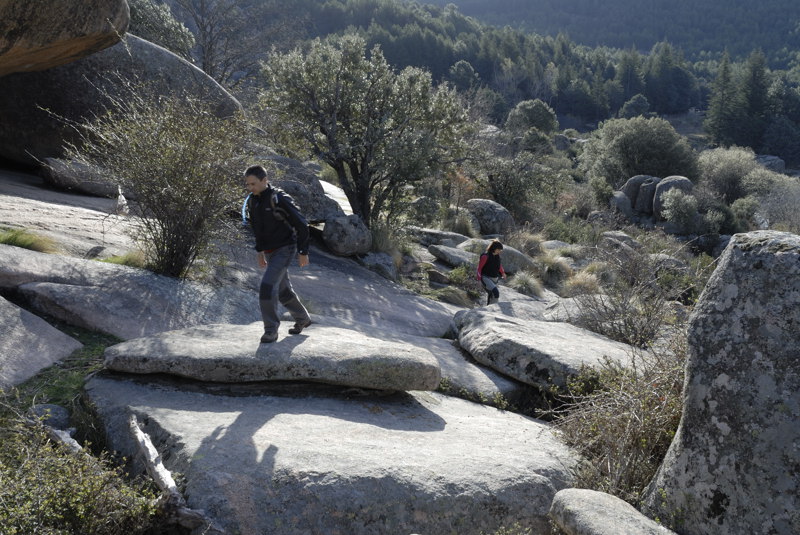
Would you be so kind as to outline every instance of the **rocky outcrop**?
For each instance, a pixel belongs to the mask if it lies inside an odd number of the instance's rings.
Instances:
[[[445,231],[434,229],[413,226],[403,227],[406,232],[423,246],[438,245],[444,245],[450,247],[455,247],[460,244],[469,240],[469,237],[463,235],[455,232]]]
[[[576,376],[584,366],[598,368],[606,358],[626,366],[630,365],[632,354],[630,347],[597,334],[566,323],[550,322],[534,319],[515,319],[488,309],[475,309],[457,313],[455,318],[459,344],[477,361],[515,379],[542,389],[553,387],[564,388],[572,377]]]
[[[0,390],[19,384],[30,378],[43,369],[61,360],[83,346],[80,342],[49,325],[46,321],[0,297]]]
[[[257,322],[246,326],[221,324],[200,326],[132,340],[107,348],[105,352],[105,368],[115,371],[140,374],[164,373],[206,382],[237,383],[256,381],[308,381],[336,385],[383,390],[435,390],[439,385],[441,374],[437,361],[429,351],[406,343],[384,340],[346,329],[315,324],[296,336],[287,335],[283,327],[277,341],[270,344],[258,344],[263,330],[262,322]]]
[[[467,266],[472,265],[477,266],[478,259],[479,255],[475,253],[459,248],[442,245],[429,245],[428,251],[442,262],[451,267],[457,267],[463,265]]]
[[[72,62],[116,44],[127,29],[129,22],[129,10],[126,0],[87,0],[79,2],[66,2],[58,0],[39,0],[34,2],[6,1],[0,3],[0,77],[17,72],[39,71]]]
[[[114,106],[114,100],[125,101],[135,86],[143,85],[146,90],[158,95],[188,95],[208,101],[217,116],[227,117],[240,110],[241,106],[228,92],[199,69],[165,49],[129,34],[119,44],[77,61],[40,72],[18,73],[0,78],[0,156],[21,163],[34,164],[48,157],[63,158],[65,143],[79,144],[79,138],[73,125],[84,122]]]
[[[302,182],[284,178],[271,181],[292,197],[309,223],[318,223],[336,219],[342,217],[346,217],[344,212],[338,202],[325,194],[324,190],[318,179],[312,178]]]
[[[469,212],[473,214],[478,221],[480,226],[481,234],[488,235],[504,235],[512,231],[515,227],[514,219],[508,210],[497,202],[487,199],[471,199],[466,202],[466,207]]]
[[[682,534],[726,535],[764,533],[787,535],[800,532],[800,449],[800,337],[800,236],[786,233],[761,231],[733,236],[690,317],[688,358],[684,396],[685,404],[679,428],[659,472],[649,487],[646,503],[648,514],[677,524]]]
[[[550,515],[556,526],[567,535],[669,535],[674,533],[638,511],[631,505],[617,497],[604,493],[586,489],[564,489],[556,493],[550,511]]]
[[[370,251],[372,244],[372,236],[370,231],[358,215],[353,215],[337,217],[326,221],[323,231],[323,240],[328,248],[334,253],[341,256],[350,256],[358,254],[365,254]]]
[[[169,470],[182,473],[188,506],[204,511],[229,533],[349,533],[355,535],[426,533],[456,533],[470,535],[495,532],[516,522],[538,534],[549,530],[548,510],[556,491],[573,485],[570,471],[577,459],[557,438],[547,423],[433,392],[411,392],[389,396],[324,389],[307,384],[252,390],[245,396],[196,385],[185,391],[165,381],[156,384],[124,379],[94,377],[85,388],[89,399],[97,409],[114,449],[129,458],[135,457],[126,421],[131,413],[139,416]]]
[[[46,183],[57,189],[101,197],[116,198],[120,190],[118,184],[114,180],[101,170],[90,166],[84,163],[54,158],[43,158],[42,163],[41,174]]]

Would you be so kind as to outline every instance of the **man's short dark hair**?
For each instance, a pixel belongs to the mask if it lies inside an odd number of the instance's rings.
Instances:
[[[264,180],[267,176],[267,172],[263,166],[259,165],[254,165],[247,168],[244,174],[245,177],[250,176],[256,176],[260,180]]]

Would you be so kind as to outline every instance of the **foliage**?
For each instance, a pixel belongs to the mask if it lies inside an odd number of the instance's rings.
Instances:
[[[599,280],[597,275],[588,271],[584,270],[574,274],[564,282],[562,292],[564,296],[569,297],[599,292],[600,288]]]
[[[162,3],[155,0],[129,0],[130,14],[129,32],[158,45],[163,47],[184,58],[190,59],[190,50],[195,46],[194,36],[184,24],[176,20],[168,4]]]
[[[646,488],[662,461],[678,427],[682,410],[683,377],[686,354],[685,336],[679,331],[669,344],[654,351],[633,353],[633,369],[608,360],[603,365],[599,371],[586,370],[572,383],[570,395],[558,414],[555,423],[565,440],[590,461],[582,465],[577,474],[577,486],[613,494],[635,505],[639,503]],[[585,385],[597,385],[590,389]]]
[[[665,119],[637,117],[632,119],[611,119],[605,122],[593,134],[580,156],[580,165],[590,179],[596,178],[604,180],[617,189],[632,176],[641,174],[662,177],[673,175],[680,175],[692,179],[697,176],[696,156],[685,138],[681,137]]]
[[[541,272],[541,276],[543,281],[546,286],[551,288],[560,289],[561,284],[573,276],[573,271],[567,259],[555,253],[550,252],[540,257],[542,265]]]
[[[11,228],[0,228],[0,243],[40,252],[49,253],[55,252],[56,246],[53,240],[49,238],[37,235],[25,229]]]
[[[738,94],[733,75],[729,56],[727,52],[723,57],[714,80],[706,118],[704,125],[712,140],[717,143],[726,146],[732,144],[737,126],[737,102]]]
[[[174,277],[184,277],[199,255],[208,251],[228,220],[231,208],[238,205],[241,196],[240,175],[244,166],[246,131],[241,121],[235,118],[222,119],[215,117],[206,104],[190,97],[150,97],[144,93],[133,93],[121,106],[119,112],[100,116],[83,126],[83,145],[69,149],[71,158],[106,170],[119,181],[124,190],[133,192],[144,217],[133,219],[133,237],[146,256],[148,267],[155,272]]]
[[[697,229],[696,223],[698,216],[698,201],[693,195],[687,194],[678,189],[671,189],[664,194],[662,198],[663,205],[662,214],[665,219],[674,225],[679,233],[684,234],[693,234]]]
[[[619,118],[625,118],[627,119],[642,115],[646,115],[650,110],[650,104],[645,96],[641,94],[636,94],[624,103],[618,114]]]
[[[382,216],[391,216],[394,205],[407,194],[403,186],[417,182],[445,168],[460,157],[463,150],[463,138],[468,125],[466,114],[454,92],[446,87],[434,88],[430,74],[417,68],[407,67],[397,74],[392,70],[379,48],[373,48],[368,55],[364,40],[353,35],[329,41],[314,40],[305,54],[298,50],[272,57],[266,68],[269,84],[263,94],[263,106],[281,127],[272,132],[281,146],[288,146],[290,138],[302,140],[310,152],[335,170],[342,188],[355,212],[370,226]]]
[[[727,202],[731,203],[747,194],[744,183],[745,177],[759,166],[751,149],[736,147],[720,148],[703,151],[698,158],[699,172],[702,186],[710,190],[713,196]]]
[[[800,203],[800,183],[796,180],[784,180],[776,185],[771,191],[760,197],[760,205],[764,215],[768,221],[771,228],[800,234],[800,211],[798,207]]]
[[[515,131],[523,132],[534,127],[545,134],[550,134],[557,130],[559,126],[558,120],[555,113],[552,108],[540,99],[520,101],[509,113],[505,124],[505,128]]]
[[[506,244],[532,257],[542,254],[542,243],[545,239],[539,234],[533,233],[528,227],[522,227],[509,234],[506,238]]]
[[[0,407],[0,480],[4,481],[0,489],[0,524],[5,535],[20,535],[32,533],[96,535],[134,534],[143,533],[150,527],[154,512],[152,504],[153,494],[141,485],[126,483],[120,470],[112,466],[107,457],[96,458],[82,454],[75,454],[62,445],[51,442],[42,425],[37,422],[30,423],[5,400]]]

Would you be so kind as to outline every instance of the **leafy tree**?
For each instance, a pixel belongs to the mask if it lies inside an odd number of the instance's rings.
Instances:
[[[639,53],[634,49],[623,52],[616,70],[615,79],[620,85],[623,92],[622,97],[624,101],[630,100],[634,95],[641,94],[644,90],[644,82],[642,76],[642,59]]]
[[[800,164],[800,126],[782,115],[773,118],[766,128],[763,139],[762,152],[779,156],[791,165],[796,165]]]
[[[367,54],[365,40],[351,35],[326,42],[315,40],[304,55],[299,50],[272,57],[266,68],[269,85],[262,95],[264,107],[280,126],[274,132],[282,146],[289,146],[292,140],[299,141],[317,157],[333,169],[354,211],[370,226],[382,216],[392,216],[394,205],[404,194],[404,185],[415,183],[445,167],[461,156],[463,147],[463,134],[468,124],[466,113],[454,90],[444,87],[434,88],[429,73],[410,66],[395,74],[378,47]]]
[[[241,196],[240,175],[246,162],[243,157],[247,131],[238,119],[221,119],[213,115],[207,104],[189,97],[149,97],[141,92],[130,96],[119,111],[101,116],[86,124],[83,129],[84,144],[69,150],[71,157],[105,171],[121,184],[123,191],[131,192],[143,216],[133,219],[133,238],[145,253],[148,266],[154,272],[173,277],[184,277],[199,255],[208,251],[225,226],[231,209],[235,209]]]
[[[760,165],[755,161],[755,155],[751,148],[732,147],[730,148],[720,148],[703,151],[699,156],[698,161],[702,187],[712,190],[712,198],[720,199],[729,204],[740,198],[744,197],[747,193],[744,182],[746,176]]]
[[[622,107],[619,112],[619,118],[632,118],[638,116],[647,114],[650,108],[650,105],[646,98],[641,94],[637,94],[628,100]]]
[[[525,131],[531,128],[535,128],[544,133],[549,134],[557,130],[559,126],[558,120],[555,113],[550,106],[538,99],[533,100],[527,100],[519,102],[509,113],[506,122],[506,128],[515,131]]]
[[[129,28],[129,32],[149,41],[159,45],[186,59],[190,59],[190,51],[195,43],[194,36],[185,25],[175,19],[168,5],[151,0],[129,0],[131,22]]]
[[[645,87],[645,95],[655,111],[662,114],[682,113],[698,103],[698,97],[697,80],[689,71],[683,59],[672,47],[669,43],[664,42],[656,45],[647,60],[644,71]]]
[[[479,83],[480,78],[470,63],[465,60],[459,60],[449,70],[448,78],[458,90],[463,91],[471,89]]]
[[[590,179],[602,179],[618,189],[629,177],[641,174],[663,177],[671,175],[681,175],[691,179],[697,176],[697,157],[685,138],[681,137],[665,119],[637,117],[630,119],[611,119],[604,122],[593,134],[579,157],[580,165]]]

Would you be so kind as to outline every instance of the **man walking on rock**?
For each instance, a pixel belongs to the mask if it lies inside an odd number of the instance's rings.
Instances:
[[[290,196],[269,184],[266,170],[261,165],[254,165],[245,170],[245,185],[250,194],[247,203],[248,217],[255,236],[258,266],[265,269],[259,288],[259,301],[264,327],[261,343],[271,343],[277,340],[280,321],[278,310],[279,302],[286,308],[295,320],[294,326],[288,330],[290,334],[300,334],[311,322],[308,312],[293,290],[288,273],[288,267],[296,255],[300,268],[308,265],[309,230],[307,222],[294,203]]]

